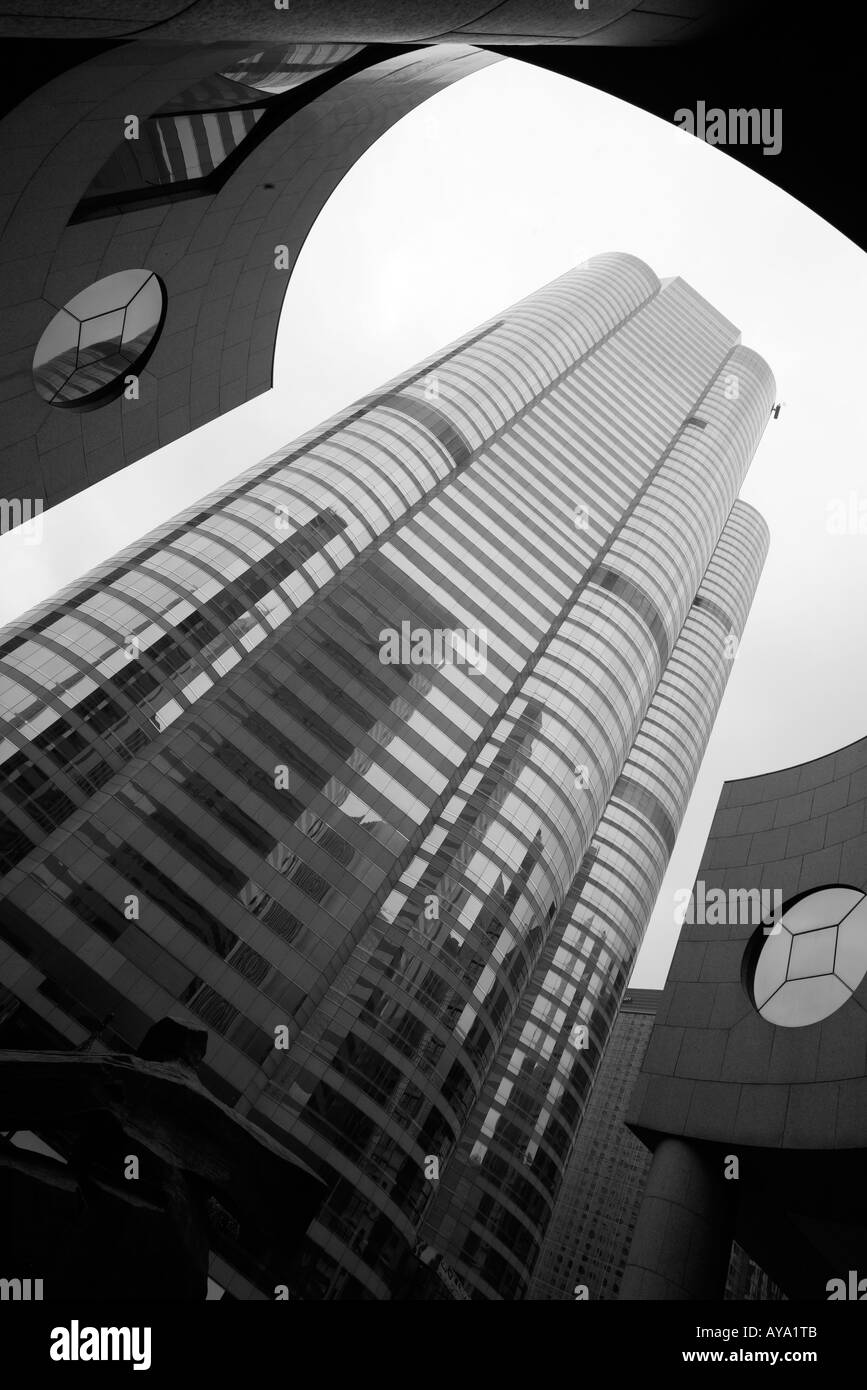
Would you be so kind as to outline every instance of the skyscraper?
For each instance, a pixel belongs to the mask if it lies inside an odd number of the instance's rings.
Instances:
[[[773,376],[728,321],[679,278],[662,281],[632,255],[596,256],[235,480],[0,634],[4,709],[0,1043],[73,1046],[101,1024],[103,1045],[123,1050],[170,1010],[205,1021],[212,1035],[202,1076],[215,1092],[320,1173],[329,1193],[309,1230],[303,1266],[286,1274],[297,1297],[383,1299],[397,1295],[408,1252],[421,1239],[475,1298],[524,1295],[577,1124],[676,835],[766,554],[766,525],[735,497],[773,403]],[[223,1286],[249,1297],[244,1269],[218,1271]]]
[[[667,865],[767,548],[766,527],[754,510],[737,501],[734,506],[621,774],[617,778],[600,822],[541,949],[530,983],[522,994],[466,1132],[471,1137],[451,1164],[436,1206],[439,1240],[480,1261],[476,1277],[486,1296],[522,1297],[540,1248],[575,1131]],[[624,593],[666,649],[667,638],[643,594],[625,576],[630,564],[619,559],[616,573],[597,564],[590,577],[611,591]],[[647,571],[639,560],[633,571],[646,586]],[[579,784],[588,777],[579,769]]]

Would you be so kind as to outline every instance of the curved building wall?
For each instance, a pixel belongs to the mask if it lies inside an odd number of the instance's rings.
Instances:
[[[865,1059],[867,1052],[867,981],[863,981],[842,1006],[821,1021],[799,1027],[778,1027],[759,1015],[742,980],[745,947],[757,928],[749,920],[687,922],[682,928],[644,1066],[630,1109],[630,1122],[648,1137],[666,1133],[704,1141],[798,1150],[852,1149],[867,1146]],[[802,765],[725,783],[697,877],[705,886],[705,896],[715,889],[778,892],[782,903],[810,890],[842,884],[867,892],[867,738]]]
[[[6,197],[0,206],[0,349],[4,375],[0,420],[0,496],[8,500],[38,499],[46,509],[270,388],[276,334],[286,286],[304,241],[330,194],[363,152],[408,111],[442,88],[498,58],[466,47],[440,47],[407,54],[311,44],[282,56],[307,80],[274,97],[263,89],[260,103],[244,88],[237,111],[226,107],[227,94],[212,91],[215,74],[250,69],[251,44],[141,44],[119,46],[65,72],[16,107],[0,124]],[[96,281],[132,268],[146,268],[161,277],[167,298],[165,322],[149,361],[138,374],[137,397],[122,395],[93,410],[62,409],[45,401],[35,390],[32,365],[41,336],[62,306]],[[206,182],[184,183],[185,175],[205,174],[228,148],[231,157],[215,166]],[[141,122],[138,141],[124,139],[130,113]],[[161,170],[148,161],[148,144],[165,153]],[[157,180],[144,199],[141,184]],[[101,206],[89,196],[103,192]]]
[[[723,1273],[732,1241],[737,1242],[791,1300],[841,1298],[839,1289],[857,1278],[867,1253],[867,1215],[863,1179],[867,1131],[867,978],[862,977],[867,883],[867,738],[803,765],[725,784],[698,875],[691,910],[684,923],[629,1111],[628,1124],[653,1153],[647,1191],[638,1215],[620,1294],[621,1299],[722,1298]],[[750,969],[769,960],[757,1000]]]
[[[292,1284],[307,1297],[391,1297],[437,1187],[425,1169],[436,1158],[444,1181],[463,1164],[484,1089],[511,1043],[523,999],[543,999],[557,934],[580,934],[605,986],[591,1020],[597,1052],[632,960],[721,687],[698,676],[719,638],[719,606],[738,628],[763,552],[762,526],[734,498],[770,412],[774,381],[731,324],[679,279],[663,283],[634,256],[597,256],[254,468],[0,634],[4,734],[2,928],[7,1005],[22,1026],[72,1046],[102,1023],[105,1045],[128,1046],[169,1009],[187,1009],[211,1029],[205,1076],[215,1091],[317,1167],[329,1189]],[[530,1196],[543,1199],[555,1189],[569,1105],[525,1147]],[[477,1297],[525,1280],[532,1252],[499,1271],[445,1239]],[[647,890],[622,909],[615,898],[624,836],[645,864]],[[611,870],[591,870],[587,855],[605,814]],[[578,906],[583,891],[610,921],[593,937]],[[430,644],[458,628],[475,661]],[[743,580],[732,577],[731,547],[748,557]],[[499,1207],[483,1255],[498,1254]],[[679,710],[700,721],[697,741],[682,729]],[[545,1227],[541,1208],[531,1216],[530,1244]],[[573,1102],[590,1080],[582,1062]]]

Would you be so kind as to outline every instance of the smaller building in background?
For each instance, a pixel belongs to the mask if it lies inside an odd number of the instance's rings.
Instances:
[[[627,990],[602,1061],[564,1180],[528,1297],[534,1300],[563,1300],[575,1297],[575,1285],[585,1285],[590,1300],[608,1300],[617,1296],[652,1155],[624,1125],[627,1106],[651,1034],[662,990]]]
[[[576,1286],[584,1286],[590,1300],[609,1300],[617,1298],[648,1176],[652,1155],[624,1124],[630,1096],[643,1062],[663,990],[628,989],[597,1076],[528,1297],[534,1300],[570,1300],[577,1297]],[[785,1295],[735,1241],[732,1247],[725,1292],[726,1300],[760,1301],[779,1300]]]

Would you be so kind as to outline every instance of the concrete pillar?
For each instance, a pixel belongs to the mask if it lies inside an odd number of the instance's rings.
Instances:
[[[732,1186],[723,1176],[723,1157],[684,1140],[666,1137],[657,1145],[619,1295],[620,1300],[722,1300],[733,1235],[734,1209]]]

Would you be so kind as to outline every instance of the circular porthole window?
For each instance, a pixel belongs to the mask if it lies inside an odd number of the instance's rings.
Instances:
[[[847,1002],[867,973],[867,893],[851,887],[837,886],[808,891],[789,901],[774,925],[760,928],[749,941],[744,960],[745,985],[759,1014],[772,1024],[785,1027],[806,1026],[824,1020]]]
[[[122,394],[126,376],[140,371],[152,353],[165,319],[166,297],[162,281],[152,271],[137,269],[118,272],[95,282],[70,300],[53,318],[39,340],[33,360],[34,385],[40,396],[55,407],[90,409]]]

